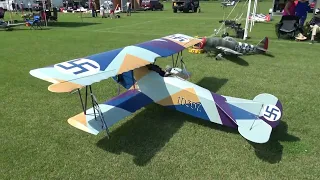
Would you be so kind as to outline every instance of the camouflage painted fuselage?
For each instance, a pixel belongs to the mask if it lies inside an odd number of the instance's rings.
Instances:
[[[221,47],[230,49],[239,53],[245,54],[252,53],[257,53],[257,49],[256,46],[249,44],[235,41],[233,38],[229,37],[222,38],[214,37],[208,37],[210,38],[206,38],[206,41],[203,48],[206,51],[222,51],[216,47]]]

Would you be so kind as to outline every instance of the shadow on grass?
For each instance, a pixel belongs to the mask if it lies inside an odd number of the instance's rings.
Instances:
[[[100,24],[98,23],[81,22],[61,22],[57,21],[59,22],[48,22],[48,26],[53,27],[75,27],[73,28],[80,27],[93,25]]]
[[[229,61],[237,64],[243,66],[249,66],[249,63],[243,59],[239,56],[233,55],[225,55],[224,54],[223,59],[225,59]],[[215,56],[216,57],[218,53],[209,53],[208,52],[207,57],[211,58],[215,60]]]
[[[253,54],[247,54],[244,56],[250,56],[255,55],[255,56],[259,55],[266,56],[272,58],[276,57],[271,53],[269,52],[265,52],[267,53]]]
[[[292,135],[288,134],[287,129],[288,131],[288,126],[286,122],[282,121],[281,121],[279,125],[274,129],[273,130],[270,139],[267,143],[263,144],[259,144],[253,143],[248,141],[252,146],[255,150],[255,153],[257,157],[263,160],[272,164],[280,162],[282,158],[283,148],[279,141],[290,142],[300,141],[300,138]]]
[[[152,103],[130,120],[120,126],[119,128],[112,131],[110,140],[106,137],[97,142],[98,147],[114,154],[120,154],[124,152],[134,156],[134,163],[139,166],[144,166],[155,156],[157,152],[161,150],[170,139],[183,125],[186,120],[190,122],[216,130],[232,133],[240,135],[237,130],[232,128],[195,118],[180,112]],[[254,149],[257,157],[269,163],[278,163],[282,160],[283,146],[279,143],[282,141],[287,141],[292,142],[301,140],[299,138],[287,133],[288,127],[286,122],[281,121],[279,125],[274,129],[268,142],[264,144],[258,144],[247,141]],[[211,91],[214,92],[218,91],[227,81],[227,79],[208,78],[207,77],[196,83],[200,86],[204,86]]]
[[[25,28],[26,27],[19,28],[15,27],[17,28],[14,27],[13,28],[7,29],[1,29],[0,27],[0,31],[9,31],[7,32],[14,31],[39,31],[46,30],[50,30],[51,28],[46,27],[42,27],[42,29],[30,29],[29,27]]]
[[[213,127],[213,123],[201,120],[171,109],[152,103],[130,120],[123,124],[116,130],[112,131],[110,139],[106,137],[97,142],[98,147],[112,153],[119,154],[123,152],[133,155],[135,164],[142,166],[146,165],[155,155],[171,138],[182,126],[185,121],[184,119],[194,119],[193,122],[206,126]],[[210,84],[211,89],[215,92],[219,90],[227,81],[227,79],[205,78],[199,82],[199,85]]]

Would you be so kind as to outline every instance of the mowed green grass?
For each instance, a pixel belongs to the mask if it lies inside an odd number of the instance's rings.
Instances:
[[[60,94],[52,93],[47,90],[48,83],[30,76],[29,71],[33,69],[153,39],[174,33],[203,36],[212,34],[214,28],[218,28],[223,12],[219,3],[200,3],[203,13],[187,14],[179,13],[173,14],[169,3],[165,3],[165,11],[133,13],[130,18],[124,15],[119,19],[89,18],[90,14],[84,15],[83,24],[78,14],[59,14],[59,22],[48,30],[32,31],[22,27],[10,32],[1,31],[0,62],[1,82],[0,113],[1,117],[0,136],[1,145],[0,152],[0,179],[316,179],[320,177],[319,144],[319,105],[320,47],[319,43],[311,45],[306,42],[297,42],[285,40],[277,40],[274,30],[274,25],[279,19],[269,23],[256,24],[249,34],[251,38],[248,42],[256,44],[265,36],[270,37],[269,51],[272,56],[257,55],[245,56],[238,60],[226,60],[218,61],[203,54],[191,54],[185,51],[183,55],[188,69],[193,75],[190,81],[219,94],[250,99],[261,93],[271,93],[278,97],[283,104],[284,112],[281,124],[274,130],[269,143],[256,145],[245,140],[237,131],[211,123],[153,104],[143,108],[111,128],[111,139],[107,139],[104,133],[94,136],[74,128],[67,123],[68,118],[81,112],[78,96],[74,94]],[[117,95],[117,85],[109,79],[92,85],[100,103]],[[260,13],[267,13],[272,2],[261,2],[259,7]],[[171,62],[169,57],[157,61],[163,67]]]

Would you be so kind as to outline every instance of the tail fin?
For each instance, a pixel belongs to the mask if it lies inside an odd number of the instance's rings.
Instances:
[[[268,49],[269,41],[268,37],[266,37],[258,43],[257,48],[258,52],[265,53]]]
[[[238,131],[242,136],[250,141],[257,143],[266,143],[269,139],[273,128],[275,128],[279,123],[282,116],[282,106],[279,100],[274,96],[270,94],[261,94],[257,96],[251,101],[239,99],[240,100],[232,100],[229,102],[231,109],[233,115],[235,119],[238,126]]]

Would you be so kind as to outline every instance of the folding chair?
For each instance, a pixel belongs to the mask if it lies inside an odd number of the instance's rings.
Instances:
[[[282,17],[279,23],[276,24],[276,32],[278,39],[283,35],[285,35],[291,38],[294,38],[300,30],[299,23],[299,18],[296,16],[282,16]]]
[[[30,26],[30,29],[42,29],[41,19],[40,16],[36,15],[38,16],[35,16],[34,15],[33,20],[27,20],[27,22]]]

